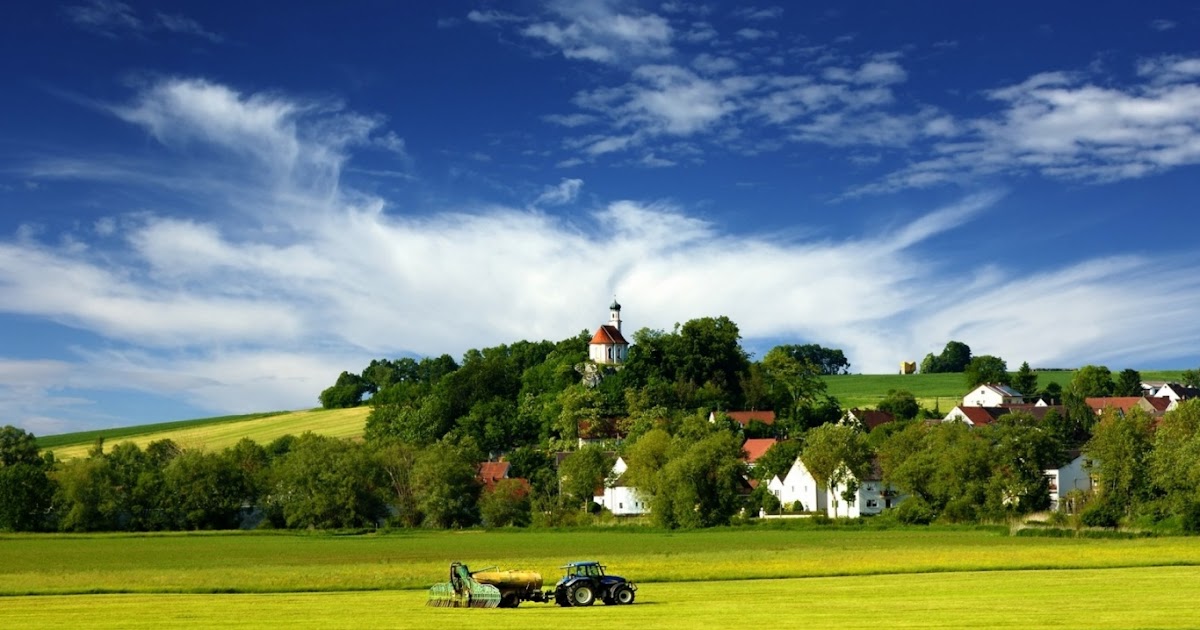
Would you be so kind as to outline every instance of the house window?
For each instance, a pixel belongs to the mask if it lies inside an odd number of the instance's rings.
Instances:
[[[623,509],[623,502],[621,502],[617,504],[619,509]]]
[[[877,508],[878,506],[877,501],[874,499],[867,499],[866,502],[866,507],[869,508]]]

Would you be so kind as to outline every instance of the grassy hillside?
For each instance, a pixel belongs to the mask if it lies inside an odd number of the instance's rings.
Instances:
[[[837,399],[843,408],[862,407],[871,407],[878,403],[890,389],[906,390],[912,393],[924,407],[934,408],[935,404],[943,411],[948,411],[960,400],[967,390],[962,373],[945,373],[941,374],[916,374],[842,375],[825,377],[829,393]],[[1054,381],[1065,389],[1076,373],[1072,370],[1038,372],[1039,387],[1043,388]],[[1181,370],[1141,371],[1143,380],[1159,381],[1180,380]]]
[[[362,435],[370,407],[359,407],[350,409],[283,412],[208,419],[61,435],[38,440],[43,449],[53,450],[58,459],[71,459],[85,455],[99,436],[106,439],[106,450],[117,443],[129,441],[143,447],[154,440],[169,439],[186,448],[204,448],[210,450],[220,450],[233,445],[243,438],[249,438],[263,445],[286,434],[298,435],[307,431],[335,437],[357,437]]]

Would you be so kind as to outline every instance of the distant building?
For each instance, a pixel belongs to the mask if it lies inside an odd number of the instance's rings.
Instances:
[[[719,414],[723,414],[744,428],[747,428],[751,422],[759,422],[765,425],[770,426],[774,424],[776,417],[774,410],[765,410],[761,411],[710,411],[709,422],[715,422]]]
[[[963,397],[962,406],[967,407],[999,407],[1007,405],[1020,404],[1024,402],[1022,394],[1004,385],[992,384],[985,384],[977,387]]]
[[[614,299],[610,307],[610,321],[597,329],[589,344],[589,359],[598,364],[611,365],[619,365],[624,363],[627,358],[629,344],[623,336],[621,330],[621,321],[620,317],[621,305]]]

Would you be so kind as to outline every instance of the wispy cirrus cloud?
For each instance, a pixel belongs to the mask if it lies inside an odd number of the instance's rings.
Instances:
[[[522,16],[496,11],[471,11],[467,17],[473,22],[492,25],[516,24],[524,37],[544,43],[568,58],[608,64],[623,63],[632,59],[660,58],[671,54],[674,31],[668,20],[656,14],[636,9],[624,9],[620,3],[606,0],[559,1],[549,3],[544,14],[533,16]]]
[[[882,181],[859,188],[855,194],[877,193],[966,181],[981,175],[1004,173],[1037,173],[1050,178],[1095,183],[1137,178],[1185,165],[1200,163],[1200,59],[1173,56],[1142,60],[1136,70],[1142,82],[1120,87],[1098,85],[1077,74],[1062,72],[1040,73],[1018,84],[990,91],[985,95],[1001,108],[993,115],[953,123],[964,132],[952,141],[934,145],[928,158],[916,160],[909,166],[885,177]]]
[[[140,36],[156,32],[165,32],[195,36],[217,44],[224,42],[224,37],[203,27],[198,21],[184,15],[159,12],[145,18],[129,5],[118,0],[91,0],[85,4],[69,5],[62,8],[63,15],[73,23],[82,28],[102,36],[114,39],[129,35]]]
[[[160,177],[123,180],[145,194],[166,193],[152,213],[112,208],[112,217],[69,234],[32,234],[0,241],[0,311],[85,331],[101,341],[73,348],[74,360],[0,358],[0,370],[25,374],[0,388],[0,414],[28,426],[76,428],[100,421],[88,412],[87,392],[118,388],[150,392],[221,412],[306,407],[343,369],[357,369],[374,356],[451,353],[523,339],[562,339],[604,319],[603,305],[615,291],[626,305],[631,327],[665,328],[694,317],[724,314],[737,321],[748,344],[783,337],[813,339],[845,349],[858,371],[888,371],[897,359],[919,356],[953,338],[967,338],[975,350],[1046,365],[1091,362],[1099,344],[1126,360],[1152,361],[1180,351],[1157,342],[1165,328],[1178,340],[1200,340],[1200,286],[1146,282],[1164,260],[1122,257],[1088,259],[1030,277],[1011,275],[999,267],[964,268],[942,259],[932,241],[994,211],[1004,200],[997,192],[968,196],[952,204],[865,222],[857,234],[837,239],[737,233],[662,201],[615,200],[598,204],[582,215],[552,215],[536,209],[480,204],[465,208],[405,208],[349,186],[338,174],[356,151],[372,150],[371,139],[388,133],[377,119],[277,93],[244,93],[210,81],[165,78],[110,111],[160,142]],[[564,179],[543,189],[537,204],[578,203],[582,180]],[[1064,343],[1033,343],[1062,333],[1061,294],[1072,299],[1070,336]],[[1184,277],[1200,277],[1200,261],[1170,260]],[[173,201],[185,196],[206,212],[179,212]],[[1147,303],[1155,308],[1153,327],[1133,318]],[[230,163],[217,189],[210,162]],[[57,178],[89,179],[95,171],[80,167]],[[175,180],[190,180],[189,195],[176,196]],[[954,308],[944,308],[947,295],[960,295]],[[307,167],[265,168],[274,163]]]

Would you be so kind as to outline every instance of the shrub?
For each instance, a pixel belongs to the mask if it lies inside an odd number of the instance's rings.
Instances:
[[[896,519],[901,523],[911,525],[927,525],[934,520],[935,515],[931,507],[921,499],[916,497],[912,497],[902,502],[894,511]]]
[[[1185,532],[1190,533],[1200,533],[1200,502],[1190,502],[1184,507],[1180,516],[1181,529]]]
[[[1121,508],[1113,501],[1104,498],[1094,502],[1085,509],[1081,515],[1081,520],[1083,524],[1090,527],[1117,528],[1120,522],[1121,515]]]

